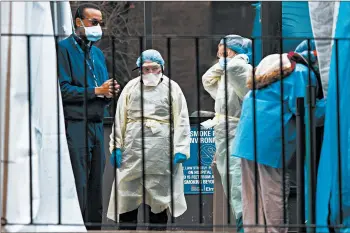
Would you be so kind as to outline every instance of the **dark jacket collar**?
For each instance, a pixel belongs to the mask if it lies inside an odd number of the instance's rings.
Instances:
[[[74,33],[72,35],[73,38],[78,44],[82,49],[84,51],[90,52],[91,48],[93,44],[91,41],[89,41],[85,40],[78,36]]]

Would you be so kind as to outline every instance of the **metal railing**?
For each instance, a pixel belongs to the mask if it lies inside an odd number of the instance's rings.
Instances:
[[[316,129],[314,117],[316,95],[315,90],[310,84],[307,88],[306,100],[302,98],[297,98],[297,113],[295,117],[297,130],[296,151],[297,184],[296,188],[297,194],[297,220],[295,224],[287,224],[287,209],[284,207],[284,225],[278,226],[293,228],[300,232],[304,232],[306,228],[311,232],[315,232],[316,224],[315,219],[316,179],[317,175],[316,134]],[[171,80],[176,79],[172,71],[172,39],[193,40],[195,45],[194,51],[195,61],[195,72],[192,76],[196,79],[197,111],[201,112],[201,107],[206,104],[201,102],[201,94],[200,89],[202,88],[200,66],[200,40],[219,40],[224,36],[173,36],[165,35],[160,37],[152,36],[166,40],[167,50],[166,62],[167,66],[167,75],[169,79],[169,101],[171,97]],[[32,105],[28,104],[29,119],[21,119],[29,121],[29,146],[28,150],[30,173],[29,181],[30,189],[30,222],[22,223],[6,221],[6,216],[2,218],[3,225],[67,225],[61,221],[64,214],[61,208],[61,200],[62,192],[60,186],[61,182],[61,142],[59,136],[57,141],[58,151],[58,202],[57,224],[39,224],[34,222],[33,209],[33,188],[32,133]],[[198,208],[199,224],[177,224],[175,218],[171,217],[170,222],[165,225],[169,229],[210,230],[216,225],[211,223],[204,223],[203,217],[203,196],[200,181],[199,183]],[[31,39],[39,37],[54,37],[50,35],[2,34],[1,37],[25,37],[27,45],[27,66],[28,80],[26,80],[28,87],[28,102],[32,103],[31,64],[31,56],[36,53],[31,48]],[[142,176],[144,185],[147,178],[145,173],[144,110],[143,96],[144,90],[140,84],[141,104],[142,158]],[[285,175],[287,171],[285,157],[284,138],[285,134],[283,120],[284,110],[281,106],[282,152],[283,194],[285,194]],[[264,37],[260,38],[251,38],[252,42],[253,54],[251,64],[254,64],[256,46],[255,41],[260,40],[279,40],[282,50],[282,41],[290,39],[300,40],[300,38],[281,38]],[[254,77],[256,73],[252,72],[253,88],[252,93],[254,101],[253,107],[254,127],[254,137],[256,141],[256,86]],[[85,87],[84,114],[85,132],[87,136],[88,109],[87,90]],[[57,129],[60,134],[60,119],[59,115],[60,103],[59,94],[60,88],[57,82],[57,102],[52,104],[57,104]],[[229,150],[228,111],[226,107],[226,145],[227,151],[226,156],[228,162],[230,154]],[[144,224],[138,223],[137,228],[142,229],[154,225],[146,222],[146,209],[143,210]],[[202,129],[200,123],[206,118],[191,118],[191,124],[196,126],[198,130]],[[173,128],[173,107],[170,100],[169,111],[170,133]],[[201,153],[198,154],[199,180],[202,181],[201,168],[202,164]],[[169,134],[169,154],[173,155],[173,135]],[[143,42],[146,37],[132,37],[139,40],[139,53],[143,51]],[[306,185],[304,183],[304,163],[308,166],[309,173]],[[111,38],[112,60],[115,60],[115,38]],[[225,105],[228,106],[227,85],[227,72],[225,72]],[[340,139],[339,110],[339,95],[337,95],[338,123],[337,134]],[[88,70],[87,64],[84,62],[85,81],[84,86],[88,86],[87,74]],[[306,203],[304,198],[305,186],[311,192]],[[229,216],[227,224],[218,227],[234,228]],[[119,227],[119,223],[102,224],[102,227]],[[172,156],[170,156],[170,175],[174,171]],[[173,176],[170,176],[171,182],[170,191],[173,195],[174,188]],[[201,152],[201,136],[199,132],[197,148]],[[334,40],[337,49],[339,39],[328,38],[318,38],[326,40]],[[255,159],[257,161],[258,144],[254,143]],[[115,81],[115,67],[113,62],[111,76]],[[57,52],[57,44],[62,36],[54,36]],[[143,203],[145,203],[146,191],[143,184]],[[112,104],[115,113],[117,99],[113,99]],[[107,117],[105,121],[114,122],[114,116]],[[281,85],[281,104],[283,104],[283,85]],[[174,210],[174,200],[172,195],[170,207]],[[258,177],[257,162],[255,162],[255,176]],[[117,181],[117,170],[114,168],[114,181]],[[308,83],[311,84],[311,70],[309,69]],[[340,150],[338,150],[338,164],[341,164]],[[341,197],[342,193],[340,189],[340,213],[342,213]],[[117,184],[114,191],[116,197],[118,196]],[[256,223],[258,223],[259,214],[256,210]],[[229,175],[229,162],[225,170]],[[227,186],[230,186],[230,178],[228,174]],[[305,208],[309,209],[308,216],[305,215]],[[115,198],[116,209],[118,205],[118,198]],[[228,208],[227,216],[231,215],[230,208]],[[228,189],[226,196],[230,197],[230,190]],[[230,206],[229,198],[227,198],[227,206]],[[306,38],[310,47],[310,38]],[[341,169],[339,175],[339,181],[341,181]],[[257,194],[255,203],[259,203]],[[250,226],[244,225],[245,228],[258,226]],[[84,143],[88,144],[88,136]],[[8,158],[4,158],[5,166]],[[96,224],[85,223],[87,226]],[[281,74],[283,74],[281,61]],[[6,186],[4,190],[6,199]],[[304,224],[307,217],[308,223]],[[340,74],[337,73],[337,81]],[[189,207],[193,203],[187,203]],[[160,226],[160,223],[153,226]],[[255,187],[257,191],[257,181]],[[12,206],[7,206],[8,210]],[[59,65],[57,61],[57,70]]]

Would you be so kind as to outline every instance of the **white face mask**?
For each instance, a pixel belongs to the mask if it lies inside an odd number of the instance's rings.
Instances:
[[[156,86],[158,85],[160,80],[162,76],[162,73],[156,74],[151,73],[143,75],[142,76],[142,80],[145,86]]]
[[[95,42],[96,41],[100,40],[102,36],[102,30],[100,26],[100,25],[89,27],[85,27],[82,20],[81,21],[85,30],[85,35],[88,40],[91,41]]]

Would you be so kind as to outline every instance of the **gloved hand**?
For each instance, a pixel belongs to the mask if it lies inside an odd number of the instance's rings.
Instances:
[[[120,168],[121,167],[122,157],[122,153],[121,149],[117,148],[118,149],[113,150],[110,157],[110,162],[113,167],[117,166],[117,168]]]
[[[185,162],[187,159],[186,155],[185,155],[181,153],[177,153],[175,154],[174,163],[176,164]]]

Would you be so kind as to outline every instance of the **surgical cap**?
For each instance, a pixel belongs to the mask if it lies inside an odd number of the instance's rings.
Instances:
[[[144,61],[149,61],[154,62],[160,65],[164,68],[164,63],[165,63],[161,55],[157,50],[150,49],[148,50],[143,51],[141,55],[137,60],[136,63],[137,67],[141,68],[141,57],[142,55],[142,63],[146,62]]]
[[[252,51],[252,43],[250,39],[245,38],[238,35],[228,35],[225,37],[226,41],[224,41],[224,39],[221,39],[220,44],[224,44],[226,42],[226,47],[234,51],[239,54],[244,54],[248,56],[249,60],[249,62],[251,61]]]
[[[313,52],[311,52],[316,50],[315,42],[314,40],[310,40],[310,42],[308,45],[308,40],[304,40],[299,44],[295,50],[296,53],[298,53],[305,58],[305,60],[309,61],[309,56],[310,54],[310,58],[311,62],[315,62],[317,59],[317,58]]]

